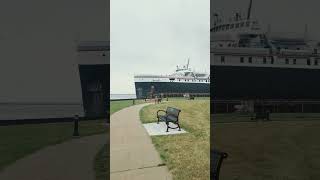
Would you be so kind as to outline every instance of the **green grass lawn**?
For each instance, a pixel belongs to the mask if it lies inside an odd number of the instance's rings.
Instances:
[[[13,163],[17,160],[35,152],[47,146],[57,144],[62,142],[68,140],[72,139],[73,131],[73,122],[67,122],[65,123],[54,123],[44,124],[22,125],[0,126],[0,171],[8,165]],[[80,136],[85,136],[102,133],[107,133],[107,129],[104,123],[104,120],[96,120],[92,121],[79,121],[79,132]]]
[[[182,110],[180,117],[180,123],[182,128],[190,133],[177,135],[163,136],[152,136],[152,140],[161,157],[166,164],[172,174],[173,174],[174,180],[190,180],[194,179],[201,180],[208,180],[209,178],[210,167],[209,163],[210,157],[210,122],[209,118],[210,114],[210,100],[183,100],[170,101],[155,105],[154,104],[144,107],[140,112],[140,116],[143,123],[154,122],[156,121],[156,111],[160,109],[164,109],[168,106],[176,107]]]
[[[212,129],[212,142],[215,148],[221,151],[227,152],[229,156],[224,162],[221,169],[220,179],[227,180],[276,180],[280,179],[291,180],[303,180],[320,179],[320,121],[310,120],[301,118],[299,122],[297,116],[302,116],[297,114],[293,115],[293,121],[289,121],[289,114],[275,115],[278,121],[264,122],[245,122],[223,123],[215,123]],[[214,118],[221,121],[228,118],[228,116],[219,115]],[[281,120],[281,116],[286,118]]]
[[[122,109],[133,105],[133,100],[129,100],[113,101],[111,99],[110,104],[110,114],[114,114],[113,113],[118,111]],[[144,100],[135,100],[135,104],[139,104],[144,103]]]

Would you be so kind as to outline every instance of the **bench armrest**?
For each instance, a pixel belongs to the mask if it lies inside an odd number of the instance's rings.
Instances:
[[[166,111],[162,110],[158,110],[157,113],[157,117],[159,117],[159,112],[163,112],[166,113]]]

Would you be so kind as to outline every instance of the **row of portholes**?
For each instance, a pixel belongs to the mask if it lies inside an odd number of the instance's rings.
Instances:
[[[184,82],[210,82],[210,80],[209,79],[203,80],[197,79],[199,80],[195,79],[184,79]],[[174,79],[170,79],[169,78],[170,82],[174,82]],[[178,79],[179,82],[183,81],[183,79]]]
[[[221,63],[223,63],[224,65],[225,61],[225,56],[221,56]],[[240,57],[240,63],[245,63],[244,57]],[[263,64],[267,64],[267,58],[265,57],[263,57]],[[306,62],[307,65],[311,65],[311,60],[309,59],[307,59]],[[288,58],[286,59],[285,60],[285,64],[290,64],[290,60]],[[251,65],[252,61],[252,57],[248,57],[248,63],[250,63]],[[270,64],[274,64],[274,59],[275,58],[271,57]],[[319,65],[318,60],[314,60],[313,65],[318,65],[318,63]],[[297,60],[295,59],[293,59],[292,62],[292,64],[297,64]]]
[[[213,28],[213,32],[215,32],[227,30],[231,29],[245,27],[243,26],[249,27],[250,25],[250,21],[246,21],[248,22],[244,22],[233,24],[227,24],[218,26]]]

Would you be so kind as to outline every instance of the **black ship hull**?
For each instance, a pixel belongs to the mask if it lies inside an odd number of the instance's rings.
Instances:
[[[135,84],[136,94],[137,98],[149,98],[152,91],[152,94],[165,94],[163,95],[170,94],[183,94],[187,93],[192,94],[205,94],[209,95],[210,91],[210,84],[206,83],[190,83],[170,82],[135,82]]]
[[[211,85],[212,98],[225,100],[236,99],[240,100],[245,99],[304,99],[309,100],[320,99],[320,69],[285,68],[257,67],[224,66],[211,66],[211,78],[213,83]]]

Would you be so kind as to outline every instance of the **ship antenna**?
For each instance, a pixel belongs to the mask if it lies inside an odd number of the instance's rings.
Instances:
[[[249,20],[251,15],[251,14],[252,0],[250,0],[250,2],[247,15],[247,20]]]
[[[190,58],[188,58],[187,68],[188,70]]]

